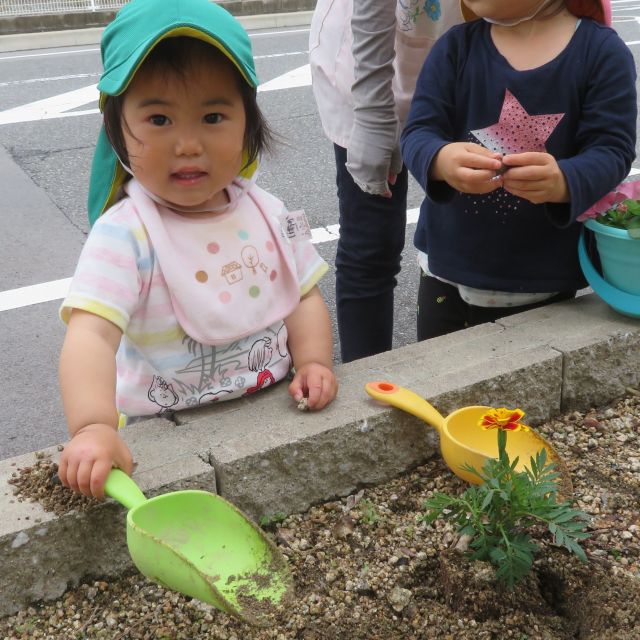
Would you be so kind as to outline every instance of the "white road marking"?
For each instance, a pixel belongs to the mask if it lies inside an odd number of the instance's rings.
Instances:
[[[311,86],[311,78],[310,65],[306,64],[262,84],[258,88],[259,92],[287,89],[307,86]]]
[[[0,112],[0,125],[7,124],[13,124],[48,119],[81,115],[89,113],[99,113],[98,109],[79,112],[69,111],[89,103],[97,102],[98,98],[97,84],[93,84],[85,87],[16,107]]]
[[[0,56],[0,62],[7,60],[23,59],[28,58],[45,57],[61,55],[72,55],[93,52],[98,52],[101,50],[98,48],[90,48],[92,49],[73,50],[61,51],[43,52],[35,54],[22,54],[7,56]]]
[[[99,47],[94,48],[58,51],[51,51],[35,53],[4,56],[0,56],[0,61],[30,58],[55,56],[62,55],[74,55],[84,53],[92,53],[101,51]],[[289,29],[273,32],[250,33],[249,38],[257,38],[271,36],[280,36],[284,34],[307,33],[311,30],[308,27],[301,29]],[[266,58],[270,56],[254,56],[254,59]],[[289,54],[278,54],[281,55],[291,55]]]
[[[42,77],[16,80],[4,82],[0,82],[0,87],[8,86],[25,85],[37,83],[52,82],[57,82],[71,79],[95,77],[99,78],[101,76],[101,72],[96,72],[92,73],[73,74],[51,77]],[[269,59],[296,56],[308,56],[309,51],[297,51],[294,52],[267,54],[260,56],[254,56],[254,59]]]
[[[14,124],[59,118],[98,114],[100,109],[75,110],[82,106],[97,102],[98,98],[97,83],[23,105],[5,110],[0,112],[0,125]],[[311,85],[311,79],[310,68],[308,64],[292,70],[267,82],[260,85],[257,91],[261,92],[283,90]]]
[[[4,311],[50,301],[65,298],[72,278],[66,278],[57,280],[0,292],[0,311]]]
[[[62,299],[66,296],[72,278],[65,278],[57,280],[0,292],[0,312],[46,302]],[[337,241],[339,236],[339,225],[335,224],[330,226],[317,228],[312,230],[312,243],[319,244],[326,242]],[[418,207],[407,211],[407,225],[417,222],[419,211]]]
[[[30,84],[65,80],[81,78],[99,77],[101,73],[85,73],[83,74],[74,74],[54,77],[36,78],[0,82],[0,87]]]

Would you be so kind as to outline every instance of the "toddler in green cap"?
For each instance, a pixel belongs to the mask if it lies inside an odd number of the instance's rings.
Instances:
[[[335,398],[338,386],[332,370],[332,338],[329,314],[316,284],[328,268],[311,243],[309,227],[302,212],[288,212],[280,201],[253,183],[260,153],[268,148],[272,138],[256,101],[257,80],[248,35],[229,13],[207,0],[134,0],[124,7],[104,32],[101,47],[104,71],[98,86],[104,119],[93,162],[89,198],[90,232],[60,314],[68,326],[60,361],[61,390],[71,438],[61,455],[58,474],[66,487],[101,498],[106,478],[113,465],[131,473],[132,455],[117,432],[124,419],[149,416],[250,394],[287,377],[292,366],[296,371],[288,390],[295,402],[305,401],[310,409],[321,409]]]

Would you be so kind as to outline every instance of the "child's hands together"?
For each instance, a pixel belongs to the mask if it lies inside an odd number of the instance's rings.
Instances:
[[[430,179],[444,181],[453,188],[464,193],[483,194],[493,191],[503,185],[500,180],[493,180],[502,168],[501,155],[475,143],[458,142],[448,144],[441,148],[433,160],[430,171]]]
[[[334,374],[330,368],[318,363],[312,362],[307,363],[296,369],[296,372],[292,381],[289,386],[289,393],[296,402],[299,402],[303,397],[307,397],[309,409],[316,410],[322,409],[334,399],[337,393],[338,384]]]
[[[75,491],[91,497],[102,498],[104,494],[104,484],[113,466],[120,468],[129,475],[133,472],[133,461],[130,451],[115,429],[111,426],[104,424],[90,424],[77,431],[71,440],[65,447],[61,455],[58,472],[62,484]]]
[[[502,160],[507,170],[502,176],[500,183],[506,191],[536,204],[548,202],[566,202],[570,199],[565,178],[554,157],[547,153],[541,152],[526,152],[504,156]]]
[[[446,145],[438,152],[432,164],[430,178],[436,180],[443,180],[455,189],[464,193],[484,194],[501,187],[512,194],[536,204],[548,202],[568,202],[569,195],[565,177],[553,156],[544,152],[527,152],[502,156],[478,144],[461,142]]]

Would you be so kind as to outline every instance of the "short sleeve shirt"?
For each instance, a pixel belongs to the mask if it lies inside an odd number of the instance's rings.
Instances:
[[[67,322],[72,309],[81,309],[107,319],[122,330],[123,335],[117,355],[116,403],[119,410],[129,417],[151,415],[233,398],[253,393],[286,377],[292,365],[287,346],[287,332],[283,318],[224,344],[204,344],[187,335],[176,316],[172,295],[146,229],[128,197],[114,206],[95,223],[84,247],[67,296],[61,308],[61,317]],[[289,241],[283,232],[282,251],[289,252],[289,261],[294,265],[301,296],[308,292],[329,268],[307,237]],[[250,287],[252,273],[259,274],[259,266],[239,260],[220,275],[229,283],[230,292],[235,284]],[[228,313],[222,294],[219,314]],[[275,210],[267,213],[276,218],[282,212]],[[244,275],[244,282],[236,282]]]

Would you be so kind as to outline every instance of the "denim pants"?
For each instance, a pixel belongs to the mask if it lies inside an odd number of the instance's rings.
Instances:
[[[340,237],[338,241],[336,259],[336,300],[338,328],[342,362],[348,362],[392,349],[394,301],[394,291],[397,281],[405,238],[407,189],[407,168],[403,168],[391,190],[393,195],[389,198],[365,193],[355,183],[345,167],[347,156],[346,149],[334,144],[336,164],[336,179],[339,208]]]

